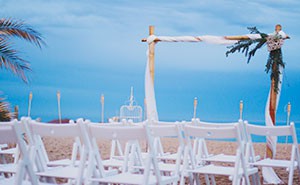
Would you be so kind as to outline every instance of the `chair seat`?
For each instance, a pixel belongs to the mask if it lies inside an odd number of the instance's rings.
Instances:
[[[72,160],[68,159],[62,159],[60,160],[56,160],[47,162],[47,166],[52,166],[50,167],[57,166],[67,166],[72,164]],[[75,165],[78,165],[79,163],[79,161],[75,161]]]
[[[11,163],[7,164],[5,164],[1,165],[0,163],[0,172],[11,173],[16,173],[17,169],[17,164]]]
[[[78,177],[79,169],[78,167],[66,166],[68,167],[60,167],[52,168],[44,172],[38,172],[35,174],[39,176],[52,177],[59,178],[74,179]],[[114,175],[118,173],[118,171],[116,170],[105,170],[104,173],[108,176]],[[84,175],[85,177],[85,174]]]
[[[92,181],[104,183],[108,183],[125,184],[139,185],[144,183],[143,182],[144,176],[141,174],[122,173],[120,174],[119,174],[103,178],[98,178],[100,179],[95,178],[89,179]],[[177,176],[161,176],[162,182],[165,184],[169,184],[173,182],[177,182],[179,181],[179,177]],[[152,175],[150,175],[149,178],[149,180],[147,184],[152,185],[156,185],[157,183],[156,177]]]
[[[13,177],[9,178],[1,179],[0,177],[0,185],[13,185],[15,180],[15,178]],[[29,181],[26,180],[22,181],[22,185],[31,185],[33,184]],[[58,184],[50,183],[39,182],[38,184],[41,185],[56,185]],[[67,185],[65,184],[59,184],[62,185]]]
[[[178,154],[176,153],[171,154],[167,153],[163,154],[165,155],[157,156],[157,159],[164,160],[170,160],[174,161],[178,159],[177,158]]]
[[[211,162],[223,162],[234,163],[236,160],[236,155],[231,155],[219,154],[217,155],[213,155],[206,158],[202,158],[200,159],[206,161]]]
[[[9,148],[11,149],[0,150],[0,154],[3,155],[12,155],[16,153],[17,152],[17,148]]]
[[[106,160],[103,160],[102,163],[104,167],[114,167],[118,168],[123,166],[124,161],[123,160],[115,159],[110,159]]]
[[[191,170],[187,170],[187,172],[198,173],[202,174],[219,175],[231,176],[234,175],[234,167],[217,166],[212,164],[210,165],[208,165]],[[247,172],[249,176],[250,175],[254,174],[258,172],[258,169],[256,168],[247,168]],[[240,168],[238,174],[239,176],[243,175],[243,171],[242,168]]]
[[[161,162],[162,163],[158,163],[159,169],[161,172],[174,172],[176,167],[176,164],[165,163]],[[135,166],[132,168],[139,169],[144,169],[144,166]],[[183,165],[180,165],[180,167],[179,171],[181,171],[183,169]],[[153,170],[153,166],[151,166],[151,170]]]
[[[40,176],[51,177],[62,178],[73,179],[77,178],[79,172],[79,168],[78,167],[66,166],[67,167],[62,167],[52,168],[43,172],[37,172],[36,175]]]
[[[287,160],[279,160],[267,158],[265,159],[263,159],[259,161],[252,163],[249,164],[252,165],[257,166],[274,167],[283,167],[287,168],[290,167],[291,163],[291,161]],[[296,160],[294,163],[294,168],[298,166],[298,164]]]

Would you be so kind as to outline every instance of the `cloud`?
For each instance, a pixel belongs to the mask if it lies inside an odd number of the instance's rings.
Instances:
[[[284,30],[293,38],[287,41],[283,48],[284,58],[287,63],[287,73],[291,70],[299,71],[300,67],[297,62],[299,57],[298,46],[300,41],[299,36],[300,2],[295,0],[288,0],[283,2],[278,0],[262,1],[231,0],[221,1],[214,0],[164,1],[156,0],[152,1],[98,0],[89,0],[85,1],[75,0],[54,0],[50,1],[36,0],[0,0],[2,17],[13,17],[24,20],[35,28],[43,33],[48,46],[40,52],[36,48],[17,42],[18,46],[25,52],[31,62],[34,73],[32,86],[25,88],[17,86],[21,82],[12,77],[6,78],[0,78],[0,83],[9,82],[10,87],[4,87],[3,91],[7,91],[13,94],[23,93],[21,97],[31,88],[36,90],[41,89],[47,92],[53,92],[57,89],[61,89],[71,94],[74,90],[72,97],[80,96],[83,88],[86,94],[107,91],[117,100],[130,85],[134,85],[140,90],[141,102],[143,102],[143,76],[146,59],[147,43],[141,43],[140,39],[148,35],[148,25],[155,25],[155,34],[160,35],[238,35],[248,33],[246,26],[257,26],[262,32],[272,32],[275,24],[281,23]],[[166,89],[166,97],[171,93],[173,78],[169,73],[175,71],[182,76],[182,89],[194,86],[189,83],[198,83],[202,80],[203,86],[217,75],[236,72],[246,74],[251,77],[252,73],[259,73],[268,80],[268,76],[264,74],[265,65],[268,55],[266,48],[258,52],[250,64],[246,64],[246,58],[241,54],[225,57],[226,47],[201,43],[157,43],[156,48],[156,73],[158,78],[164,78],[166,83],[158,87],[158,92],[162,89]],[[205,81],[203,76],[192,78],[186,78],[191,74],[201,74],[205,71]],[[168,104],[162,97],[160,105],[167,108]],[[204,97],[209,95],[210,89],[200,95]],[[231,83],[232,78],[221,83]],[[240,83],[238,89],[244,86]],[[16,92],[15,87],[21,88]],[[185,83],[186,79],[192,82]],[[116,110],[111,108],[110,113]],[[18,103],[19,99],[13,101]],[[248,82],[245,76],[245,83]],[[260,97],[263,101],[265,97]]]

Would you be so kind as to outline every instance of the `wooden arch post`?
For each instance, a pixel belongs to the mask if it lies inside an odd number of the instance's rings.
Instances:
[[[155,55],[154,52],[155,54],[155,42],[150,42],[148,48],[149,46],[149,61],[150,73],[152,80],[154,86],[154,77],[155,67],[155,63],[154,59]],[[154,26],[149,26],[149,36],[154,35]]]

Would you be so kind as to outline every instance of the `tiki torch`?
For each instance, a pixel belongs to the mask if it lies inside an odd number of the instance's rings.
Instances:
[[[101,94],[101,101],[100,99],[101,103],[101,122],[104,123],[104,102],[105,98],[104,100],[104,94]]]
[[[238,119],[243,120],[243,102],[244,101],[240,100],[240,106],[239,104],[240,114],[240,118]]]
[[[290,118],[291,108],[291,104],[292,103],[288,102],[287,109],[287,120],[286,123],[288,127],[290,124]],[[286,136],[286,144],[288,141],[288,136]]]
[[[196,116],[197,108],[198,101],[196,96],[194,99],[194,112],[193,117],[195,120]]]
[[[32,102],[33,94],[34,93],[30,92],[29,97],[28,110],[28,117],[30,117],[31,113],[31,106]]]
[[[61,125],[61,108],[60,104],[61,98],[60,91],[57,91],[57,96],[58,110],[59,122]]]

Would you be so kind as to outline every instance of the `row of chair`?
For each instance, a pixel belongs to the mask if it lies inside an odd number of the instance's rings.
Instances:
[[[288,168],[289,173],[289,185],[293,184],[293,175],[296,168],[300,174],[299,161],[300,157],[295,128],[293,123],[289,126],[280,126],[273,127],[252,125],[245,122],[230,123],[224,124],[203,122],[196,119],[186,123],[170,122],[158,122],[152,121],[134,124],[129,122],[104,124],[92,123],[88,120],[78,119],[76,123],[64,124],[54,124],[40,123],[25,117],[20,122],[16,120],[8,123],[0,123],[0,144],[17,143],[20,156],[14,163],[0,165],[0,184],[56,184],[56,178],[66,178],[68,184],[176,184],[180,181],[184,185],[187,178],[190,184],[200,183],[199,174],[204,175],[206,184],[216,184],[215,175],[224,175],[229,177],[233,184],[250,184],[249,176],[254,184],[260,184],[260,180],[257,166],[280,167]],[[293,142],[290,160],[261,159],[261,156],[256,156],[251,137],[252,135],[275,136],[292,136]],[[50,161],[43,143],[43,137],[74,138],[73,150],[71,159],[66,159],[54,161]],[[225,140],[235,140],[237,144],[235,155],[215,154],[209,154],[206,141],[213,140],[218,142]],[[161,138],[174,138],[179,144],[176,153],[165,153],[161,144]],[[97,142],[98,140],[111,141],[111,147],[110,158],[106,160],[102,159]],[[143,151],[139,141],[146,141],[148,150]],[[231,166],[219,164],[220,163],[230,163]],[[125,148],[120,144],[125,142]]]

